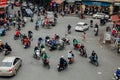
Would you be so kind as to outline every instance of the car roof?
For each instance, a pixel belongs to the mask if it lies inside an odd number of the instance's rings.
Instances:
[[[13,62],[15,58],[18,58],[14,56],[10,56],[12,57],[5,57],[2,62]]]
[[[86,23],[84,22],[79,22],[76,24],[81,24],[82,25]]]

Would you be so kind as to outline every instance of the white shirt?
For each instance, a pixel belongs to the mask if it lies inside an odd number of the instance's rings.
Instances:
[[[68,58],[72,58],[73,57],[71,53],[68,52]]]

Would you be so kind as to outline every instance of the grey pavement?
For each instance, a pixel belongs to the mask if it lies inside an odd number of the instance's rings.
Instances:
[[[10,44],[13,50],[11,54],[7,56],[17,56],[21,57],[23,61],[23,65],[22,66],[18,72],[16,76],[9,78],[4,78],[0,77],[0,80],[112,80],[112,77],[113,73],[120,64],[119,63],[120,59],[120,55],[115,51],[110,50],[106,45],[102,45],[102,48],[101,45],[99,43],[99,36],[97,37],[94,36],[93,28],[90,28],[86,33],[87,35],[86,42],[84,42],[81,39],[82,33],[80,32],[75,32],[74,30],[76,23],[80,21],[84,21],[89,24],[89,22],[91,18],[87,18],[82,20],[77,17],[70,17],[72,16],[63,17],[59,16],[58,20],[58,24],[50,29],[45,29],[40,26],[40,28],[37,32],[34,28],[35,24],[35,22],[33,23],[30,22],[30,18],[27,18],[27,23],[25,27],[24,28],[23,27],[21,32],[27,34],[28,29],[33,31],[33,41],[30,43],[32,44],[30,48],[25,50],[21,44],[20,40],[14,40],[13,38],[15,31],[15,29],[11,29],[13,30],[7,32],[6,36],[0,38],[2,41],[7,42]],[[62,51],[57,50],[53,51],[49,51],[47,47],[46,48],[47,51],[50,57],[50,64],[51,68],[49,69],[43,67],[42,62],[41,60],[35,60],[32,56],[34,48],[34,47],[37,43],[37,39],[41,36],[41,37],[45,38],[46,35],[52,36],[56,33],[60,35],[60,37],[64,37],[67,31],[67,28],[66,28],[68,24],[71,24],[72,26],[72,33],[67,36],[69,39],[70,37],[71,45],[67,46],[66,46],[65,50],[60,50]],[[97,67],[89,63],[89,59],[87,57],[87,59],[80,56],[79,57],[79,52],[75,50],[73,50],[72,42],[73,38],[77,38],[82,44],[83,42],[85,46],[87,50],[87,54],[90,55],[93,49],[98,54],[99,60],[100,65]],[[69,65],[68,69],[64,70],[65,71],[59,72],[57,70],[57,65],[59,61],[60,56],[63,55],[64,55],[67,60],[67,51],[71,49],[75,55],[75,61],[73,64]],[[104,32],[105,26],[101,26],[103,27],[100,27],[100,32]],[[0,61],[5,57],[1,52],[0,54]],[[94,18],[94,23],[99,23],[99,20],[95,19]],[[37,17],[35,15],[34,19],[36,20]],[[106,24],[109,25],[111,25],[111,23]]]

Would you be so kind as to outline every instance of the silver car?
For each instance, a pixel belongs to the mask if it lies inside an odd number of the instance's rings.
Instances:
[[[93,18],[97,18],[101,19],[105,17],[106,18],[108,19],[109,17],[109,15],[102,13],[95,13],[97,14],[93,14]]]
[[[11,57],[5,57],[2,62],[0,68],[0,76],[12,76],[16,75],[16,74],[18,70],[21,66],[22,65],[22,61],[21,58],[13,56]]]

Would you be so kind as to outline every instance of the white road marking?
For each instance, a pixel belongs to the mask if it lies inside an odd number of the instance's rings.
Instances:
[[[101,72],[97,72],[99,75],[103,73]]]

